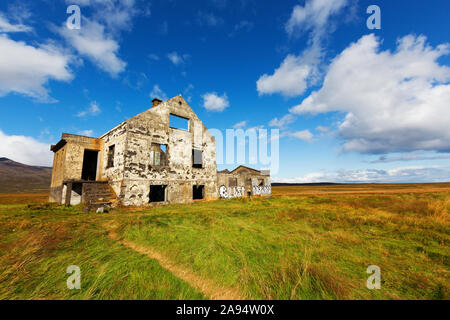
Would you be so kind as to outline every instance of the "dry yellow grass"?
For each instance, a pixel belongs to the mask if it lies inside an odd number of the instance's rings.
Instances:
[[[26,205],[37,200],[38,195],[2,195],[4,201],[26,204],[0,205],[0,271],[0,299],[50,299],[54,298],[95,299],[141,299],[224,298],[223,288],[233,288],[232,295],[225,293],[226,298],[242,296],[252,299],[450,299],[449,269],[450,215],[450,184],[403,184],[390,185],[290,186],[273,188],[274,198],[235,199],[226,201],[197,202],[191,205],[178,205],[150,208],[118,208],[107,214],[84,214],[80,206]],[[68,293],[65,287],[64,268],[71,264],[80,265],[84,271],[83,292]],[[365,288],[368,265],[378,265],[382,271],[382,289],[373,291]],[[111,226],[115,232],[114,242],[110,237]]]
[[[42,203],[47,202],[49,198],[49,194],[47,193],[0,193],[0,204],[25,204]]]
[[[329,195],[337,194],[346,195],[350,194],[354,195],[375,194],[392,194],[415,193],[427,193],[450,192],[450,183],[426,183],[421,184],[356,184],[336,185],[314,186],[316,185],[288,186],[276,186],[272,187],[273,196],[286,196],[309,195]]]

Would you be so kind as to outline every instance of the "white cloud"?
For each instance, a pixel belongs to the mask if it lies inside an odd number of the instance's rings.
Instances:
[[[307,89],[307,80],[312,71],[312,66],[304,63],[302,57],[297,57],[293,55],[288,55],[282,63],[280,67],[276,69],[273,75],[264,74],[257,80],[257,88],[259,95],[279,93],[287,97],[293,97],[301,94]]]
[[[77,115],[77,117],[84,117],[90,115],[95,116],[93,115],[97,115],[102,112],[99,106],[96,101],[93,101],[87,109],[83,111],[80,111]]]
[[[247,121],[243,121],[239,122],[232,126],[236,129],[243,128],[247,125]]]
[[[317,125],[316,130],[322,132],[326,132],[330,131],[330,128],[325,126],[318,126]]]
[[[222,25],[224,23],[223,19],[213,14],[214,13],[200,11],[198,14],[197,19],[197,23],[202,26],[203,25],[214,27]]]
[[[86,18],[82,20],[82,28],[79,30],[71,30],[65,27],[64,25],[58,30],[59,34],[65,38],[67,42],[77,50],[79,54],[89,59],[94,64],[104,71],[108,72],[113,77],[117,76],[120,73],[125,70],[127,64],[118,57],[119,46],[118,42],[105,32],[104,26],[95,21],[91,21]]]
[[[325,29],[331,27],[328,25],[330,17],[337,14],[348,4],[348,0],[307,0],[304,7],[297,5],[294,7],[290,18],[285,26],[286,31],[291,37],[296,32],[300,33],[310,29],[317,34],[325,32]]]
[[[285,27],[287,33],[291,36],[297,31],[298,36],[301,32],[310,31],[308,42],[308,47],[299,55],[288,55],[272,75],[265,74],[258,79],[257,84],[258,95],[279,93],[286,97],[293,97],[298,96],[304,93],[308,87],[317,83],[320,78],[320,66],[324,53],[322,46],[322,42],[327,33],[331,33],[333,29],[330,25],[330,18],[341,12],[344,7],[348,5],[348,0],[307,0],[304,7],[296,5],[293,10],[290,18]]]
[[[5,157],[15,161],[30,165],[51,166],[53,157],[49,144],[42,143],[31,137],[14,135],[7,135],[0,129],[0,157]]]
[[[296,114],[310,113],[314,114],[338,111],[345,113],[345,117],[338,127],[338,136],[344,140],[344,150],[366,153],[383,153],[421,150],[450,152],[450,109],[448,104],[450,100],[450,67],[438,64],[437,60],[450,52],[450,45],[444,44],[433,48],[425,44],[426,40],[424,36],[417,37],[410,35],[399,39],[397,49],[393,52],[379,50],[379,42],[374,35],[367,35],[351,45],[335,58],[330,66],[321,89],[314,92],[299,105],[294,107],[290,111]]]
[[[66,0],[66,4],[76,4],[90,7],[92,14],[89,18],[83,14],[81,30],[69,30],[64,25],[57,31],[72,47],[76,49],[79,54],[89,60],[95,65],[112,76],[115,77],[126,69],[127,63],[120,58],[118,53],[120,48],[119,41],[121,31],[131,31],[133,24],[133,18],[140,14],[149,16],[150,12],[148,7],[143,10],[137,8],[136,0]]]
[[[93,130],[80,130],[82,131],[78,131],[77,134],[84,136],[91,137],[93,136],[94,132]]]
[[[186,54],[182,55],[180,55],[176,52],[172,52],[167,55],[168,59],[175,65],[177,66],[185,63],[187,59],[189,59],[190,56]]]
[[[131,30],[132,26],[132,20],[136,15],[146,13],[136,8],[136,0],[66,0],[66,4],[70,5],[75,4],[82,6],[89,6],[94,9],[93,20],[97,21],[105,25],[113,33],[119,32],[122,30]]]
[[[24,32],[29,32],[33,30],[31,27],[21,24],[11,24],[5,16],[0,12],[0,33],[5,33]]]
[[[158,25],[158,30],[159,34],[163,35],[167,35],[169,31],[169,26],[167,21],[164,21],[164,22]]]
[[[156,98],[160,99],[164,101],[168,100],[168,98],[166,94],[160,88],[158,84],[154,85],[153,89],[150,94],[150,96],[152,99]]]
[[[233,30],[229,33],[229,37],[234,37],[237,33],[242,32],[250,32],[254,27],[254,23],[246,20],[242,20],[234,26]]]
[[[184,96],[185,96],[187,101],[190,103],[191,103],[192,99],[192,91],[194,90],[194,86],[193,84],[189,84],[183,91]]]
[[[413,153],[399,154],[401,155],[387,157],[386,155],[379,156],[379,158],[369,162],[372,163],[384,163],[404,161],[416,161],[431,160],[435,160],[450,159],[450,154],[422,153],[424,152],[411,152]]]
[[[291,136],[300,140],[307,141],[305,142],[309,142],[312,140],[313,136],[313,134],[308,130],[301,130],[303,131],[299,131],[291,133],[290,132],[290,136]]]
[[[418,182],[448,182],[450,178],[450,167],[444,167],[432,166],[428,167],[418,166],[411,166],[409,167],[402,167],[386,170],[372,169],[350,170],[345,170],[317,172],[310,173],[300,177],[294,178],[274,178],[272,182],[287,183],[316,183],[323,182],[346,183],[396,183],[403,182],[407,183]]]
[[[159,61],[160,59],[158,55],[154,54],[149,54],[148,57],[150,60]]]
[[[229,105],[228,97],[227,96],[225,92],[222,96],[220,96],[216,93],[212,92],[214,93],[207,93],[202,96],[202,97],[204,101],[204,107],[209,111],[221,112],[222,111],[226,109]]]
[[[296,120],[296,116],[292,114],[287,114],[280,119],[276,118],[272,119],[269,123],[269,126],[274,127],[284,128],[285,127],[289,124],[290,124]]]
[[[48,96],[48,91],[45,87],[49,80],[67,81],[71,80],[73,76],[69,69],[69,64],[72,60],[71,56],[65,53],[61,49],[49,44],[36,47],[28,45],[25,42],[10,40],[7,35],[0,34],[0,97],[10,93],[17,93],[27,95],[45,102],[55,101]]]

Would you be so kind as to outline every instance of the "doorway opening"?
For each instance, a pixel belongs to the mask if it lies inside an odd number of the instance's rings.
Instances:
[[[150,185],[149,203],[163,202],[167,201],[165,199],[166,187],[168,186],[160,185],[152,185],[151,187]]]
[[[97,171],[98,151],[89,150],[85,149],[84,152],[83,162],[82,175],[81,179],[87,181],[95,181],[96,179]]]
[[[71,194],[70,205],[77,205],[81,203],[82,197],[82,183],[73,183],[72,188]]]
[[[200,200],[204,199],[204,186],[202,185],[198,186],[193,186],[193,200]]]

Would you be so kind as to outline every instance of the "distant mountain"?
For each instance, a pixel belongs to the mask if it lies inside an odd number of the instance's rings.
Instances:
[[[0,158],[0,193],[32,192],[48,192],[50,185],[52,168],[36,166],[31,166],[16,162],[7,158]]]

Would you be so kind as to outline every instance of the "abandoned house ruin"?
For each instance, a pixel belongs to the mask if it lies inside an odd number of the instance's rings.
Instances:
[[[243,197],[257,195],[271,196],[270,173],[241,166],[231,172],[227,171],[217,172],[216,157],[216,143],[215,139],[182,96],[179,95],[164,102],[154,98],[152,108],[125,121],[98,138],[87,137],[63,133],[60,142],[51,146],[54,156],[51,184],[50,201],[73,205],[83,203],[93,208],[112,205],[141,206],[156,203],[190,203],[194,200],[201,199],[213,200],[219,198]]]

